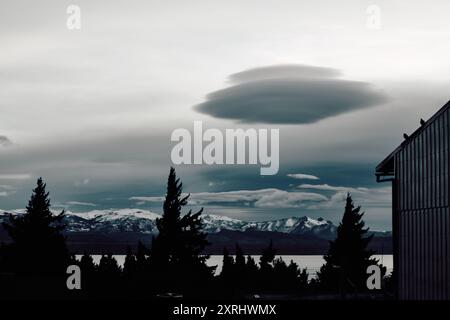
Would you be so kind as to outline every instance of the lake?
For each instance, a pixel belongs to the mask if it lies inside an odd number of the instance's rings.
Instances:
[[[307,268],[309,275],[310,280],[315,277],[317,272],[323,264],[324,262],[323,256],[319,255],[281,255],[276,257],[281,257],[288,264],[291,260],[298,264],[300,268]],[[379,259],[380,263],[387,267],[387,274],[391,273],[393,268],[393,255],[375,255],[372,257]],[[223,255],[211,255],[207,262],[208,266],[217,266],[216,271],[216,275],[220,273],[222,267],[222,263]],[[125,255],[114,255],[115,258],[120,266],[123,266],[125,259]],[[101,255],[92,255],[94,262],[98,264],[101,258]],[[252,255],[253,258],[258,264],[259,262],[260,255]],[[77,259],[81,259],[81,255],[76,255]]]

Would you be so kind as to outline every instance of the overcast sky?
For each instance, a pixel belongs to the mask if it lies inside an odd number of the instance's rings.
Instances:
[[[348,190],[366,212],[366,220],[373,229],[390,229],[390,184],[375,184],[374,167],[402,141],[402,132],[412,132],[419,124],[419,118],[427,119],[449,100],[450,2],[445,0],[429,2],[423,1],[211,1],[4,1],[0,5],[0,209],[24,208],[37,177],[42,175],[48,183],[54,205],[76,211],[110,208],[139,207],[159,212],[170,164],[171,132],[177,128],[193,129],[193,120],[201,120],[209,128],[280,128],[280,172],[274,176],[259,176],[259,166],[176,166],[187,192],[192,193],[192,206],[206,206],[207,212],[251,220],[273,219],[290,216],[324,217],[337,223],[343,211],[343,197]],[[73,3],[81,8],[81,30],[68,30],[66,8]],[[367,23],[370,4],[380,9],[380,28],[370,28]]]

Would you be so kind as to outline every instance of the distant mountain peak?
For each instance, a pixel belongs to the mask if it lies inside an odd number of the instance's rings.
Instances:
[[[92,219],[98,219],[103,220],[108,219],[112,220],[124,218],[128,217],[143,218],[141,219],[155,220],[161,217],[161,215],[147,210],[137,209],[120,209],[116,210],[112,209],[110,210],[95,210],[87,212],[79,213],[67,211],[65,215],[71,215],[78,216],[87,220]]]
[[[147,234],[155,234],[158,232],[156,226],[156,219],[161,217],[161,215],[151,211],[140,209],[112,209],[108,210],[95,210],[87,212],[75,212],[67,211],[66,216],[67,232],[100,232],[104,233],[125,232],[135,232]],[[203,214],[202,218],[205,232],[210,233],[217,233],[223,230],[238,231],[242,232],[255,231],[276,232],[303,235],[314,235],[323,238],[330,239],[335,236],[336,228],[333,223],[322,218],[315,219],[306,216],[298,217],[292,216],[292,217],[266,221],[246,221],[214,214]],[[24,210],[21,209],[8,211],[14,214],[24,214]],[[6,211],[0,210],[0,218],[5,215]]]

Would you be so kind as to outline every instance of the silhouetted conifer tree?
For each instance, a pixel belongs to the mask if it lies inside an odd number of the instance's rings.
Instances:
[[[181,215],[181,208],[187,204],[189,196],[182,196],[182,184],[176,176],[175,168],[171,168],[168,180],[166,197],[164,202],[162,218],[158,219],[156,222],[159,232],[153,243],[151,260],[156,272],[160,275],[159,279],[163,281],[162,285],[167,289],[185,289],[197,287],[212,277],[214,268],[208,267],[205,262],[208,257],[201,254],[208,242],[206,241],[207,234],[202,232],[202,223],[200,217],[203,209],[193,214],[191,210],[185,215]],[[195,282],[195,286],[191,285]]]
[[[63,221],[64,215],[64,211],[57,215],[53,215],[50,209],[50,203],[49,194],[46,190],[46,185],[40,177],[29,201],[25,214],[16,216],[10,215],[8,221],[3,224],[13,242],[11,247],[12,255],[11,255],[13,270],[18,273],[45,274],[64,274],[69,261],[69,255],[62,232],[65,227]]]
[[[116,259],[110,254],[107,255],[102,255],[96,273],[97,277],[96,282],[96,289],[98,294],[99,292],[101,296],[108,296],[116,298],[123,293],[122,287],[121,274],[122,269],[118,264]]]
[[[96,271],[97,267],[94,262],[92,256],[84,252],[84,253],[80,260],[78,264],[81,270],[81,280],[83,293],[87,294],[91,294],[96,288]]]
[[[373,235],[367,236],[369,228],[364,228],[365,224],[362,218],[364,213],[360,213],[361,206],[355,208],[350,194],[347,194],[345,210],[342,220],[337,229],[337,238],[333,241],[331,241],[328,253],[324,257],[326,262],[321,268],[319,274],[319,280],[322,288],[329,290],[338,291],[342,293],[349,292],[353,292],[366,289],[366,282],[367,276],[366,271],[368,266],[374,264],[378,264],[378,260],[371,258],[374,252],[367,249]]]
[[[294,286],[297,281],[297,274],[290,274],[288,267],[281,257],[273,260],[273,272],[272,272],[268,282],[272,285],[272,289],[290,289]],[[293,272],[298,273],[298,269]]]
[[[246,283],[248,283],[248,287],[252,289],[253,290],[256,288],[258,280],[258,276],[259,270],[258,266],[253,258],[249,255],[247,256],[246,265],[246,272],[245,270]]]
[[[254,273],[258,271],[258,267],[254,259],[249,255],[248,254],[246,264],[246,268],[248,273]]]
[[[309,279],[308,281],[309,275],[307,269],[308,268],[303,268],[302,270],[301,268],[298,278],[298,280],[300,291],[303,292],[307,291],[309,288]],[[290,269],[295,268],[291,265],[294,264],[297,269],[298,267],[292,260],[291,263],[289,266]]]
[[[145,274],[148,274],[147,275],[151,272],[150,267],[150,256],[151,252],[139,239],[138,243],[136,255],[136,264],[137,272],[141,277]]]
[[[234,259],[231,255],[230,257],[229,251],[225,248],[223,250],[223,260],[222,269],[220,275],[220,276],[224,282],[224,283],[228,283],[232,280],[233,276],[234,268]]]
[[[120,276],[121,272],[121,268],[118,264],[116,259],[111,255],[113,254],[110,254],[106,255],[102,255],[98,267],[98,272],[102,275],[110,277],[116,277]]]
[[[77,265],[79,261],[77,259],[75,254],[71,253],[69,255],[68,261],[68,265]]]
[[[287,264],[279,258],[274,260],[274,271],[275,283],[278,289],[289,291],[303,292],[307,289],[308,281],[308,274],[306,269],[301,270],[297,264],[291,260],[289,264]]]
[[[274,287],[274,281],[273,264],[275,257],[276,251],[273,247],[272,239],[268,246],[262,250],[262,254],[260,258],[259,284],[265,289]]]
[[[238,244],[236,244],[236,252],[234,271],[234,280],[238,288],[241,288],[247,286],[246,281],[246,263],[244,254],[242,250]]]
[[[80,260],[79,264],[80,268],[82,271],[83,275],[92,274],[96,271],[96,266],[91,255],[90,255],[85,252],[84,253]]]
[[[273,248],[273,244],[272,240],[271,240],[268,246],[262,250],[262,254],[260,258],[260,268],[263,269],[271,269],[272,267],[273,260],[275,259],[276,249]]]
[[[224,296],[231,296],[234,294],[235,286],[235,279],[234,275],[235,267],[235,263],[234,259],[230,254],[228,250],[224,246],[223,253],[223,258],[222,269],[218,277],[219,279],[219,283],[221,288],[220,293]]]
[[[137,262],[136,257],[133,253],[130,246],[127,246],[127,248],[125,260],[123,268],[123,274],[125,278],[125,279],[129,280],[136,276],[137,272]]]

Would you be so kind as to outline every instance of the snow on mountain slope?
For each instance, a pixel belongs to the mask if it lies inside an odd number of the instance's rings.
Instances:
[[[119,209],[117,210],[95,210],[87,212],[81,213],[72,212],[68,211],[65,213],[68,215],[73,215],[78,216],[85,219],[99,219],[100,221],[113,220],[121,219],[125,217],[131,217],[147,219],[151,220],[155,220],[162,215],[147,210],[133,209]]]
[[[122,209],[118,210],[96,210],[84,213],[80,213],[66,212],[67,229],[74,232],[77,231],[85,231],[86,227],[92,231],[108,233],[117,232],[130,232],[153,233],[157,232],[155,220],[162,215],[146,210],[132,209]],[[78,228],[74,226],[72,222],[76,222],[83,225],[83,230],[77,230]],[[90,228],[85,225],[90,223]]]
[[[149,234],[157,234],[156,221],[161,215],[147,210],[135,209],[121,209],[119,210],[96,210],[88,212],[79,213],[67,211],[65,219],[67,226],[66,230],[69,232],[100,232],[104,233],[125,232],[137,232]],[[304,235],[314,235],[323,238],[331,238],[335,236],[336,228],[332,223],[321,218],[315,219],[307,217],[292,217],[270,221],[254,222],[250,222],[212,214],[204,214],[202,217],[205,232],[210,233],[216,233],[222,230],[228,230],[245,232],[246,231],[259,231],[289,233]],[[4,220],[6,216],[6,212],[0,209],[0,220]],[[22,214],[25,210],[11,210],[11,214]]]
[[[129,232],[152,233],[157,232],[155,220],[162,216],[151,211],[136,209],[120,209],[118,210],[96,210],[88,212],[84,212],[80,213],[67,211],[65,215],[66,231],[71,232],[101,232],[105,233],[122,232]],[[24,209],[21,209],[8,211],[0,210],[0,221],[4,221],[8,213],[15,215],[25,213]],[[52,212],[57,215],[60,211],[56,211]]]
[[[336,231],[336,228],[331,221],[327,221],[321,218],[315,219],[309,217],[303,216],[305,217],[294,217],[282,219],[271,221],[257,222],[249,223],[247,229],[252,229],[260,231],[278,232],[296,234],[312,234],[318,236],[322,236],[322,234],[324,238],[328,238],[333,237]]]
[[[222,230],[243,231],[248,223],[244,221],[223,216],[209,214],[202,215],[203,227],[205,232],[212,233],[216,233]]]
[[[26,212],[26,209],[16,209],[7,211],[5,210],[1,210],[0,208],[0,217],[3,216],[10,214],[16,215],[17,214],[22,214]]]

